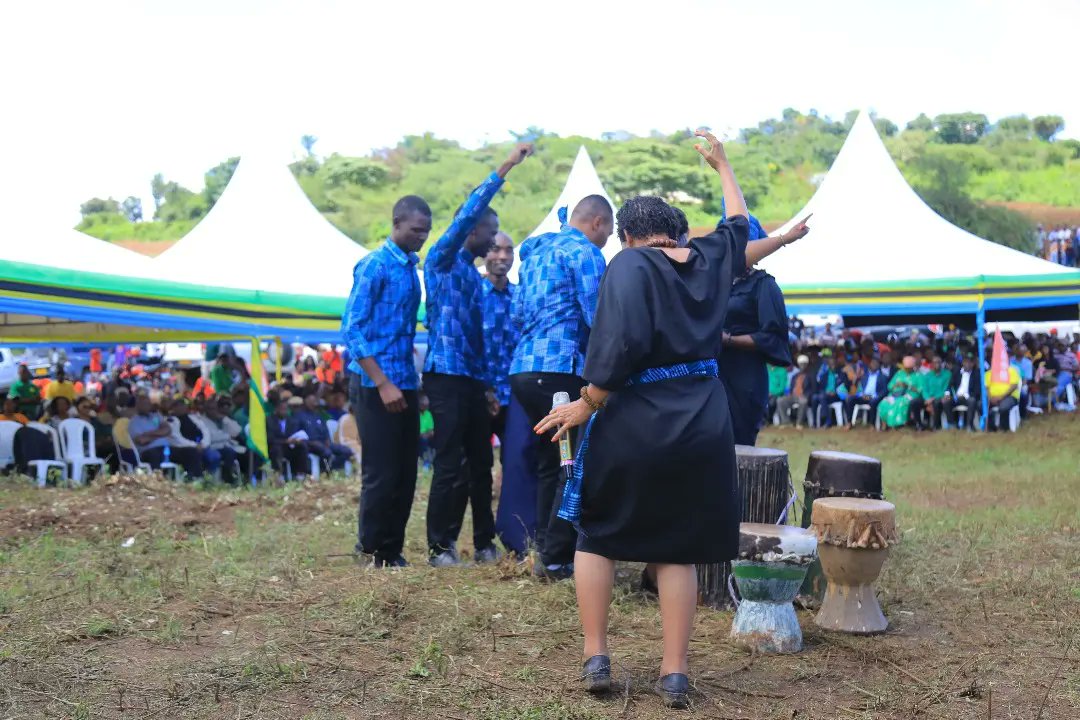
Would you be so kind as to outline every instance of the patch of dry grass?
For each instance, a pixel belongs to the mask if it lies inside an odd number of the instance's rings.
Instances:
[[[612,647],[620,689],[606,699],[585,698],[574,686],[581,644],[571,584],[540,585],[519,565],[434,571],[422,565],[395,571],[360,570],[348,555],[355,539],[355,481],[261,490],[204,490],[129,479],[89,489],[39,491],[14,482],[0,484],[0,718],[468,718],[518,720],[668,717],[650,691],[661,656],[658,606],[622,581],[612,607]],[[810,613],[801,613],[807,649],[797,656],[751,657],[726,642],[731,613],[703,610],[698,616],[691,663],[698,690],[691,716],[714,718],[991,718],[1062,719],[1080,716],[1080,647],[1066,648],[1080,624],[1080,422],[1057,416],[1005,436],[766,432],[761,443],[790,451],[795,478],[802,478],[809,450],[826,447],[864,452],[884,460],[886,493],[897,503],[904,540],[887,564],[878,592],[893,628],[876,639],[841,636],[817,630]],[[424,559],[422,490],[411,521],[407,555]]]

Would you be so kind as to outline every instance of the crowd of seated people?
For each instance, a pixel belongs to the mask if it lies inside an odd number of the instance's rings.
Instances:
[[[1022,417],[1032,413],[1076,411],[1077,374],[1080,363],[1080,336],[1058,337],[1056,333],[1005,337],[1010,355],[1009,382],[994,381],[989,372],[993,338],[986,337],[984,358],[979,362],[977,338],[953,329],[937,334],[915,331],[905,338],[892,334],[882,341],[856,329],[837,332],[828,324],[821,333],[795,328],[792,356],[796,358],[795,367],[770,367],[770,400],[766,420],[799,428],[854,427],[861,423],[883,430],[906,428],[925,430],[963,428],[972,431],[979,429],[984,382],[990,411],[987,430],[1007,429],[1015,407]]]
[[[246,363],[225,345],[223,350],[207,363],[205,372],[184,373],[163,364],[150,364],[133,352],[107,371],[91,372],[73,382],[59,365],[48,378],[34,379],[25,364],[5,397],[0,420],[25,426],[14,433],[14,469],[25,474],[31,460],[57,459],[50,439],[35,426],[38,422],[59,431],[62,421],[74,418],[86,422],[93,429],[94,449],[85,453],[103,459],[109,472],[145,465],[181,469],[188,478],[216,477],[232,485],[262,474],[262,465],[250,451],[249,400],[250,377]],[[329,472],[359,466],[360,443],[355,419],[349,411],[347,388],[340,355],[332,349],[322,352],[319,358],[303,357],[279,382],[271,382],[267,394],[266,430],[271,467],[283,475],[298,479],[316,472]]]

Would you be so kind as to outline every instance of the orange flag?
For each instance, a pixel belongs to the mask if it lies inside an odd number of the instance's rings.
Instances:
[[[1009,384],[1009,370],[1010,364],[1007,349],[999,328],[996,328],[993,343],[993,347],[991,365],[991,381],[996,383]]]

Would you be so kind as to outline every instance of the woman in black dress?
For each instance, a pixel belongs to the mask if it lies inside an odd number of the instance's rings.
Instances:
[[[755,446],[758,433],[764,422],[769,395],[767,364],[789,367],[792,363],[788,332],[788,322],[783,295],[774,278],[762,269],[749,268],[738,276],[731,290],[724,327],[723,352],[719,357],[720,376],[727,392],[735,444]],[[750,223],[750,242],[764,238],[765,234],[753,219]]]
[[[557,428],[556,439],[570,428],[588,423],[575,468],[575,482],[568,483],[559,516],[573,520],[580,530],[575,566],[576,590],[585,639],[583,679],[591,692],[610,687],[610,662],[607,656],[607,621],[617,559],[656,563],[665,648],[657,690],[668,706],[683,707],[688,703],[687,652],[697,597],[695,563],[717,563],[733,558],[737,549],[739,516],[736,499],[734,445],[726,394],[714,359],[720,354],[724,321],[733,275],[807,232],[802,224],[785,235],[747,245],[746,207],[722,146],[709,132],[697,131],[711,147],[695,147],[718,173],[732,218],[707,237],[692,240],[687,248],[677,248],[678,220],[664,201],[654,197],[631,198],[617,213],[619,233],[627,248],[614,257],[603,278],[583,375],[588,382],[580,400],[557,408],[534,429],[540,434]]]

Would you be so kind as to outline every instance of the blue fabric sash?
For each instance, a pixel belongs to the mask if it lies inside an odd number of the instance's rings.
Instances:
[[[577,527],[579,522],[581,511],[581,494],[584,462],[587,454],[592,426],[597,417],[597,413],[593,413],[585,426],[583,437],[574,461],[572,476],[567,479],[557,516],[572,523]],[[648,384],[685,377],[700,376],[718,377],[718,362],[714,359],[708,359],[676,364],[669,366],[648,369],[631,377],[626,383],[625,387]]]

